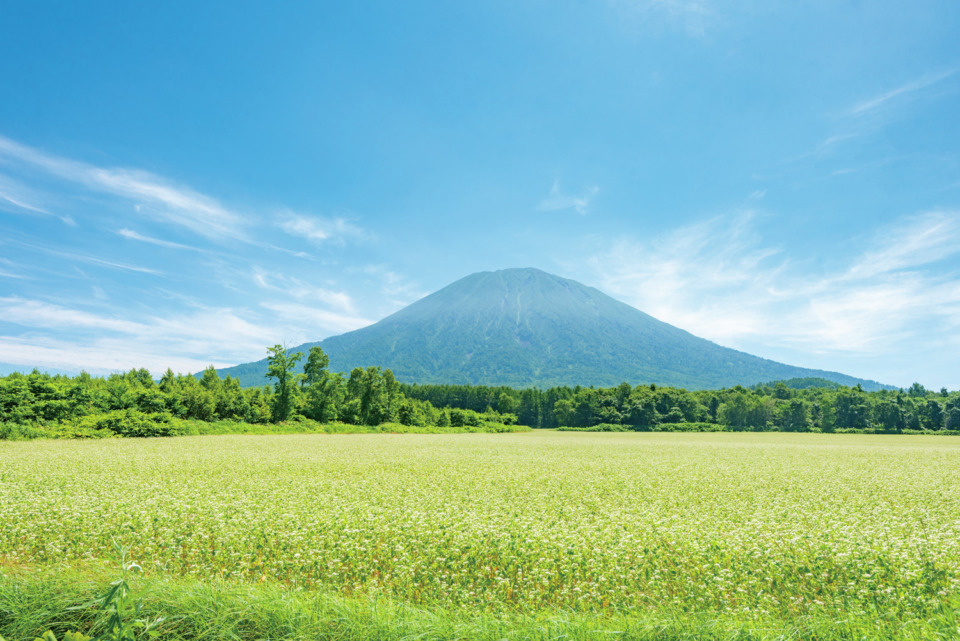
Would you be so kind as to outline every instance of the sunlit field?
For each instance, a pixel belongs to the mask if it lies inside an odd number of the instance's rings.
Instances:
[[[271,584],[350,595],[380,594],[410,604],[496,613],[554,610],[616,614],[670,610],[754,618],[894,612],[905,618],[922,618],[960,589],[960,438],[801,434],[589,434],[536,432],[506,435],[337,435],[233,436],[0,443],[0,552],[7,567],[80,566],[108,558],[115,540],[125,545],[147,574]]]

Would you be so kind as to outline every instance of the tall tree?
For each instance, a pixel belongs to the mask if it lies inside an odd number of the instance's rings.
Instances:
[[[327,369],[329,362],[329,358],[320,347],[315,346],[310,349],[304,369],[304,377],[300,384],[305,397],[303,412],[307,417],[324,423],[336,420],[338,416],[338,407],[342,399],[343,391],[343,380],[340,374],[331,374]]]
[[[267,377],[276,379],[274,384],[275,390],[272,409],[272,421],[277,422],[287,420],[294,407],[294,401],[297,390],[297,382],[303,375],[295,373],[296,366],[303,357],[302,352],[288,353],[284,347],[279,344],[269,348]]]

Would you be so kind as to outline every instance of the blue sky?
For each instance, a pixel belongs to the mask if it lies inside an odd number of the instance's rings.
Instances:
[[[369,324],[467,273],[529,265],[592,285],[659,318],[719,343],[787,363],[839,371],[892,384],[960,388],[960,51],[960,4],[951,1],[896,2],[657,0],[412,2],[305,3],[189,2],[139,3],[12,1],[0,9],[0,358],[2,370],[30,367],[99,373],[138,367],[186,372],[262,358],[268,345],[316,340]]]

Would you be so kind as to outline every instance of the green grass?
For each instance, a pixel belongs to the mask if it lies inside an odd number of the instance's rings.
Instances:
[[[534,615],[520,613],[494,616],[486,613],[416,607],[379,596],[347,598],[325,591],[291,591],[279,585],[238,585],[217,580],[191,581],[154,577],[133,582],[136,598],[142,602],[141,618],[165,617],[158,630],[161,638],[206,641],[234,641],[238,639],[308,639],[338,641],[437,641],[463,638],[480,641],[523,640],[545,641],[609,639],[645,641],[781,641],[806,639],[822,641],[953,639],[960,635],[959,603],[938,608],[924,621],[903,621],[880,612],[840,620],[814,616],[799,616],[788,620],[766,619],[745,621],[733,616],[662,611],[657,612],[586,614],[569,611],[546,612]],[[103,632],[107,615],[91,606],[111,577],[106,571],[56,573],[9,571],[0,572],[0,629],[8,641],[31,640],[50,629],[60,638],[67,632],[80,631],[92,636]]]
[[[960,635],[955,619],[960,577],[960,439],[864,435],[688,433],[602,434],[528,432],[508,435],[271,435],[0,443],[0,557],[6,569],[0,577],[0,634],[13,641],[64,620],[56,608],[39,605],[83,598],[107,578],[79,579],[111,556],[113,540],[122,542],[146,572],[140,580],[149,607],[175,617],[163,625],[170,638],[561,638],[774,639],[949,638]],[[39,593],[34,610],[9,603]]]
[[[530,431],[531,427],[487,422],[481,426],[415,426],[391,423],[370,426],[341,423],[322,423],[299,416],[299,419],[275,423],[248,423],[243,421],[226,419],[214,421],[172,418],[162,424],[170,431],[164,436],[236,435],[241,434],[273,435],[286,434],[370,434],[374,433],[417,434],[498,433],[505,433]],[[31,425],[8,423],[0,423],[0,441],[20,441],[44,438],[57,439],[89,439],[116,438],[117,434],[108,429],[97,429],[88,425],[50,422],[44,425]],[[85,417],[85,421],[92,422],[97,416]]]

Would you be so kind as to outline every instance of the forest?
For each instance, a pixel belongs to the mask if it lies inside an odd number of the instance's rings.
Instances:
[[[304,422],[306,432],[310,425],[338,423],[357,426],[402,425],[425,430],[511,431],[516,422],[516,415],[457,408],[437,408],[428,401],[405,396],[391,371],[376,367],[356,368],[347,375],[327,371],[328,358],[318,346],[310,350],[301,373],[296,373],[302,353],[290,353],[279,345],[269,348],[268,384],[261,387],[242,388],[235,377],[221,378],[212,365],[198,375],[174,374],[169,368],[157,381],[147,369],[136,369],[99,378],[84,372],[77,376],[52,375],[34,370],[30,374],[15,373],[0,378],[0,439],[43,437],[173,436],[189,432],[189,426],[183,421],[206,423],[229,421],[257,425]]]
[[[86,373],[73,377],[38,372],[16,373],[0,378],[0,439],[39,437],[167,436],[188,433],[184,421],[207,423],[231,421],[252,425],[305,424],[370,426],[393,425],[421,428],[426,431],[468,428],[497,430],[515,426],[592,431],[742,431],[911,433],[916,432],[960,432],[960,392],[931,391],[916,383],[908,389],[866,392],[858,386],[849,388],[823,379],[794,379],[755,386],[699,391],[651,385],[621,385],[609,388],[553,387],[548,389],[455,385],[408,385],[397,381],[391,370],[378,367],[354,368],[348,375],[328,371],[329,357],[317,346],[306,355],[276,346],[269,348],[267,379],[262,387],[243,388],[235,377],[221,378],[213,365],[198,375],[175,374],[169,369],[157,380],[144,368],[97,378]]]
[[[487,409],[516,415],[519,423],[536,428],[576,428],[591,430],[675,431],[679,430],[774,431],[797,432],[813,431],[932,432],[960,430],[960,392],[931,392],[916,382],[908,390],[884,390],[866,393],[860,386],[846,387],[820,378],[799,378],[759,385],[748,389],[741,386],[717,390],[691,391],[651,384],[634,386],[625,383],[612,388],[555,387],[544,390],[462,385],[399,385],[405,397],[426,401],[437,407],[482,411]]]

